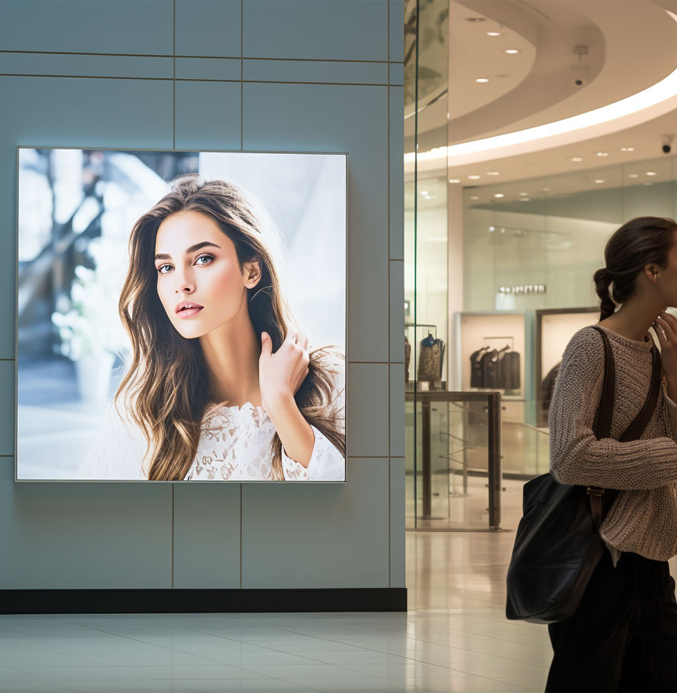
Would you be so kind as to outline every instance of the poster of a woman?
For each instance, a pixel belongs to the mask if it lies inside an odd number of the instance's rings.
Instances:
[[[277,240],[270,235],[270,225],[261,221],[261,204],[250,191],[230,179],[189,171],[168,181],[169,191],[136,219],[127,238],[127,266],[117,300],[117,316],[127,337],[127,348],[121,359],[119,381],[80,451],[80,461],[67,478],[84,481],[345,481],[346,444],[345,423],[345,352],[341,340],[313,339],[295,312],[282,280],[283,254],[275,251]],[[292,274],[304,271],[302,266],[293,266]]]

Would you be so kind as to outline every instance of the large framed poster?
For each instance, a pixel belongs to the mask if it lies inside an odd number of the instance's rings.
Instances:
[[[16,481],[118,481],[343,482],[346,478],[345,386],[347,329],[347,155],[343,153],[297,153],[158,151],[19,147],[18,154],[16,341]]]

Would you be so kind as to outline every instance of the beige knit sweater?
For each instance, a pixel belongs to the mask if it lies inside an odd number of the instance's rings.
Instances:
[[[600,533],[616,565],[622,552],[633,552],[653,560],[667,560],[677,554],[677,405],[669,398],[664,383],[654,413],[640,440],[622,443],[617,440],[641,410],[649,390],[652,370],[651,343],[632,340],[603,327],[609,338],[616,366],[616,391],[610,438],[597,441],[593,432],[604,379],[604,347],[601,335],[591,326],[576,332],[566,348],[554,391],[550,414],[550,470],[556,480],[564,484],[591,485],[620,491],[601,527]]]

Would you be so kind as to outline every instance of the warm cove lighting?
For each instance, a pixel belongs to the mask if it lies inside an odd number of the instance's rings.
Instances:
[[[576,133],[576,139],[571,138],[570,142],[585,139],[583,130],[597,126],[608,125],[614,121],[646,111],[645,119],[638,118],[623,126],[635,125],[663,114],[656,106],[677,96],[677,69],[660,81],[635,94],[605,106],[561,120],[518,131],[463,143],[435,148],[417,155],[419,162],[443,160],[447,165],[462,165],[473,162],[471,155],[490,152],[493,159],[534,150],[526,148],[517,152],[513,151],[500,152],[501,149],[513,147],[570,133]],[[415,153],[407,153],[404,162],[414,161]],[[677,21],[677,14],[666,11],[673,20]],[[674,110],[675,106],[667,103],[665,107],[672,106],[667,110]],[[589,132],[588,137],[597,136],[597,133]],[[477,157],[477,161],[489,159],[485,157]]]

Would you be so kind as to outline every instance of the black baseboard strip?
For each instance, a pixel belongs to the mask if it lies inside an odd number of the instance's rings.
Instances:
[[[0,590],[0,614],[67,614],[90,613],[243,613],[318,612],[405,612],[407,608],[407,588],[352,588],[348,589],[134,589],[110,590],[106,589],[76,590]]]

